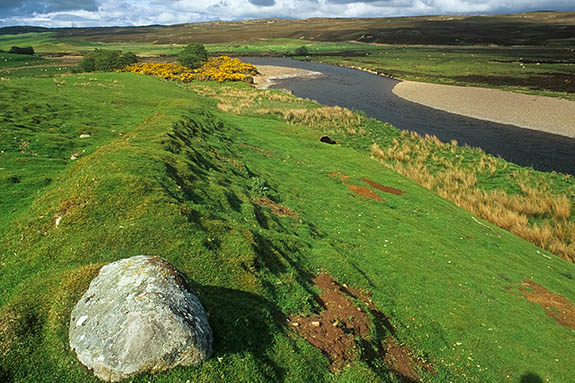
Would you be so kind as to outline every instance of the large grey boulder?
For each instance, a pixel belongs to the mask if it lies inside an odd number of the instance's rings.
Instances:
[[[198,364],[210,357],[212,350],[212,334],[207,315],[199,300],[191,292],[184,278],[171,264],[159,257],[137,256],[109,264],[103,267],[98,275],[72,311],[69,331],[70,345],[80,361],[100,379],[114,382],[143,371],[154,372],[168,369],[177,366],[186,366]]]

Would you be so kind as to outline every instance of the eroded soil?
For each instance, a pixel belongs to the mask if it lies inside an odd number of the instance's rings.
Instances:
[[[361,180],[365,182],[371,186],[372,188],[377,189],[384,192],[396,195],[401,195],[405,192],[403,190],[383,185],[374,182],[366,178],[361,178]]]
[[[337,178],[341,180],[343,184],[345,184],[351,192],[360,196],[374,200],[378,202],[383,202],[379,195],[371,189],[364,186],[351,184],[348,180],[350,176],[346,176],[338,172],[332,172],[327,175],[331,178]],[[384,192],[389,193],[396,195],[400,195],[405,192],[402,190],[387,186],[381,185],[370,180],[366,178],[361,178],[362,181],[367,183],[373,188]]]
[[[433,368],[415,357],[413,353],[407,346],[401,345],[395,337],[395,332],[393,327],[386,316],[375,308],[369,294],[362,291],[338,284],[329,274],[320,274],[314,278],[314,285],[323,292],[315,298],[322,309],[320,313],[307,316],[294,317],[290,318],[290,324],[295,330],[315,347],[321,350],[331,361],[330,371],[336,372],[349,365],[349,363],[360,358],[373,365],[383,362],[388,370],[392,371],[405,382],[421,382],[419,371],[434,373]],[[375,343],[376,351],[371,347]]]
[[[276,203],[268,198],[262,197],[254,197],[252,200],[261,206],[264,206],[270,208],[274,214],[280,215],[287,216],[298,222],[298,217],[296,213],[284,206]]]
[[[530,301],[538,304],[545,309],[548,316],[554,319],[563,326],[573,329],[575,329],[575,304],[563,297],[550,291],[544,287],[532,281],[524,281],[519,289],[526,297]]]

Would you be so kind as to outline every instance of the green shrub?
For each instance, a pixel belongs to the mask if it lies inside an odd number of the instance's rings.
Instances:
[[[295,54],[297,56],[306,56],[310,53],[309,52],[306,46],[301,46],[297,48],[296,47]]]
[[[139,62],[137,57],[133,52],[128,52],[123,55],[121,51],[100,49],[96,49],[95,51],[90,53],[83,57],[82,61],[78,64],[78,70],[82,72],[105,71],[112,71],[118,69],[122,69],[127,66]]]
[[[21,54],[30,55],[34,55],[35,52],[32,46],[24,47],[12,46],[8,53],[15,54]]]
[[[203,63],[207,61],[207,52],[205,48],[202,44],[196,43],[190,43],[180,51],[177,57],[178,62],[182,65],[191,69],[195,69],[200,67]]]

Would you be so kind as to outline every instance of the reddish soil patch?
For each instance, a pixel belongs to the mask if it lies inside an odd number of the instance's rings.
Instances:
[[[333,178],[339,178],[342,182],[346,183],[346,179],[350,178],[349,177],[342,174],[338,172],[333,172],[328,174],[328,177]]]
[[[384,192],[396,195],[401,195],[405,192],[403,190],[383,185],[374,182],[366,178],[361,178],[361,180],[365,182],[371,186],[372,188],[377,189]]]
[[[416,366],[423,370],[427,371],[428,373],[435,374],[434,369],[428,364],[416,358],[407,346],[401,346],[391,335],[386,338],[384,353],[380,352],[387,367],[401,377],[404,383],[419,382],[420,380],[419,375],[415,367]]]
[[[349,190],[353,193],[364,197],[372,199],[378,202],[379,202],[383,201],[381,199],[375,192],[368,188],[363,186],[353,185],[347,185]]]
[[[339,284],[328,274],[320,274],[314,280],[314,284],[322,290],[322,294],[317,297],[318,303],[322,306],[323,310],[320,314],[303,317],[292,318],[291,323],[299,334],[306,338],[312,345],[324,352],[332,362],[331,369],[334,372],[341,369],[345,363],[354,359],[356,355],[355,344],[355,337],[368,337],[370,329],[369,319],[366,313],[359,308],[346,295]]]
[[[542,286],[532,281],[525,281],[519,289],[526,297],[530,301],[538,304],[545,309],[548,316],[556,320],[560,324],[571,329],[575,329],[575,304],[563,297],[548,290]]]
[[[374,341],[369,339],[374,326],[376,333],[392,333],[387,335],[384,342],[377,341],[377,352],[366,352],[364,356],[368,364],[372,364],[376,360],[383,360],[389,370],[393,371],[404,383],[420,382],[418,368],[433,374],[436,374],[432,367],[416,358],[407,346],[401,346],[393,336],[395,332],[387,317],[376,309],[369,294],[357,289],[351,288],[345,285],[341,286],[329,274],[319,274],[314,280],[314,284],[323,291],[316,299],[323,309],[319,314],[302,317],[291,317],[291,324],[296,331],[314,346],[322,351],[331,360],[330,370],[335,373],[358,356],[357,348]],[[351,297],[364,301],[367,310],[358,307]]]
[[[366,187],[362,186],[349,184],[346,179],[350,178],[338,172],[328,173],[328,177],[333,178],[339,178],[348,188],[352,193],[368,198],[372,199],[378,202],[382,202],[382,199],[372,190]]]
[[[287,216],[298,222],[298,217],[295,212],[284,206],[280,205],[269,199],[264,197],[254,197],[253,201],[262,206],[270,208],[274,214],[280,215]]]

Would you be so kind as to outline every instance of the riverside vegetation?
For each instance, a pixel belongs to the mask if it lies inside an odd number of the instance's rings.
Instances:
[[[6,77],[0,84],[0,184],[0,380],[10,382],[96,381],[75,358],[67,343],[70,311],[103,264],[138,254],[163,256],[185,274],[209,314],[214,334],[214,356],[200,366],[134,377],[133,382],[212,381],[355,382],[359,381],[516,382],[527,377],[566,382],[575,375],[573,353],[573,314],[575,265],[481,219],[481,209],[500,205],[527,216],[527,225],[564,224],[566,234],[573,219],[573,177],[521,168],[472,149],[411,135],[343,108],[327,107],[274,90],[254,90],[248,83],[179,82],[128,72]],[[440,193],[460,191],[479,197],[477,217],[399,173],[425,173],[418,182]],[[315,326],[337,330],[347,352],[339,353],[305,338]],[[358,314],[342,317],[320,304],[331,296]],[[548,203],[542,211],[526,211],[530,198]],[[318,141],[326,133],[341,145],[325,145]]]

